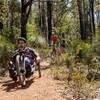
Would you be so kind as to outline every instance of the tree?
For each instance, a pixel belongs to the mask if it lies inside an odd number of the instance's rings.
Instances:
[[[16,35],[20,32],[20,2],[17,0],[12,0],[8,1],[8,7],[9,5],[8,9],[9,7],[8,17],[6,17],[10,20],[7,20],[8,25],[7,29],[8,27],[7,35],[9,32],[9,36],[8,34],[10,40],[13,42],[15,42]]]
[[[14,23],[15,17],[15,13],[19,6],[17,4],[18,1],[16,0],[11,0],[9,3],[9,12],[10,24],[10,29],[12,36],[14,35]],[[12,38],[13,38],[13,37],[12,37]]]
[[[90,13],[91,23],[91,27],[92,27],[91,31],[95,36],[95,25],[94,12],[94,0],[89,0],[90,9]]]
[[[65,1],[67,0],[58,0],[58,1],[53,3],[53,19],[52,17],[53,21],[53,27],[57,28],[62,26],[63,22],[62,21],[64,15],[66,14],[67,16],[67,5],[69,2],[69,0]]]
[[[100,0],[96,0],[95,3],[95,8],[96,16],[96,20],[98,31],[99,34],[100,32]]]
[[[27,0],[29,1],[25,0],[21,0],[21,37],[23,37],[27,39],[27,33],[26,29],[27,23],[31,9],[33,0]]]
[[[48,22],[47,20],[48,24],[48,41],[49,45],[51,45],[52,37],[52,2],[51,1],[47,1],[47,14]]]
[[[44,2],[40,2],[40,0],[38,2],[38,11],[39,9],[38,18],[38,23],[39,33],[43,33],[41,34],[44,35],[46,37],[47,37],[47,33],[46,35],[47,31],[46,20],[46,3]]]
[[[82,1],[82,0],[77,0],[78,9],[79,13],[80,26],[80,31],[81,39],[84,40],[86,39],[85,29],[84,24],[85,26],[84,21],[83,6]]]
[[[94,12],[94,0],[77,0],[78,9],[79,13],[80,27],[80,32],[82,41],[83,40],[87,40],[91,42],[92,42],[92,39],[95,34],[95,27]]]

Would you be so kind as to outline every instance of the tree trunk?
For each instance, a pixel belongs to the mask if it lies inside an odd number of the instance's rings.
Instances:
[[[42,27],[42,33],[46,36],[45,32],[46,34],[46,20],[45,13],[44,2],[42,2],[42,13],[41,11],[42,17],[41,15],[42,24],[41,29]]]
[[[81,38],[82,40],[86,40],[85,25],[84,21],[85,23],[84,18],[83,5],[83,4],[82,0],[77,0],[78,9],[79,13],[80,25],[80,32]]]
[[[92,25],[94,36],[95,34],[95,25],[94,12],[94,0],[90,0],[90,4],[91,14],[92,19],[91,17],[92,21]]]
[[[23,21],[25,20],[22,18],[21,21],[21,37],[25,37],[23,38],[27,39],[27,35],[26,26],[27,23]]]
[[[100,35],[100,10],[98,10],[96,11],[97,15],[97,22],[98,32]]]
[[[13,4],[13,0],[11,0],[9,7],[10,18],[9,16],[10,20],[10,24],[9,28],[10,26],[10,31],[11,33],[9,35],[11,41],[14,42],[15,35],[14,34],[14,12],[13,8],[14,10]]]
[[[13,19],[14,17],[12,9],[11,12],[10,11],[11,15],[10,19],[11,17],[10,22],[10,28],[12,35],[13,33],[13,24],[14,20]]]
[[[40,0],[38,2],[38,7],[39,11],[38,16],[38,23],[39,33],[41,33],[41,5]]]
[[[26,18],[26,8],[24,8],[24,5],[25,1],[24,0],[20,0],[22,1],[21,4],[22,4],[21,7],[21,37],[24,37],[26,40],[27,36],[26,33],[27,35],[26,31],[27,33],[26,28],[26,23],[27,25],[26,21],[27,23]]]
[[[100,35],[100,9],[97,9],[96,11],[97,21],[98,32]],[[95,1],[97,2],[97,5],[100,5],[100,0]]]
[[[48,23],[48,40],[49,46],[51,46],[52,38],[52,2],[51,1],[47,1],[47,11]]]
[[[21,0],[21,5],[22,3],[21,8],[21,37],[25,38],[26,40],[27,38],[27,30],[26,29],[27,23],[29,16],[29,15],[31,11],[32,1],[34,0],[29,0],[27,3],[25,0]]]

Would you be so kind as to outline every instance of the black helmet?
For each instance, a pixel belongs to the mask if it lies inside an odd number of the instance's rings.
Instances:
[[[20,37],[16,40],[19,42],[21,40],[25,42],[26,44],[26,39],[22,37]]]

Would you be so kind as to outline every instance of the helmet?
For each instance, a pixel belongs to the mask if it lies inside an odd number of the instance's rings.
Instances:
[[[25,42],[26,44],[26,39],[22,37],[20,37],[16,40],[19,42],[21,40]]]

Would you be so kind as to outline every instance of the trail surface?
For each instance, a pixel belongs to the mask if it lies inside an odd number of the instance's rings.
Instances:
[[[43,67],[42,70],[42,77],[40,78],[38,78],[38,72],[35,72],[33,76],[27,81],[27,84],[25,88],[21,88],[21,86],[20,85],[16,85],[8,76],[8,75],[0,81],[0,100],[65,100],[61,95],[62,90],[63,92],[63,87],[62,82],[58,80],[54,80],[52,77],[50,68],[49,68],[46,66],[50,66],[48,65],[50,64],[43,62],[41,63],[42,67],[44,66],[44,69]],[[45,68],[47,67],[47,69]]]

